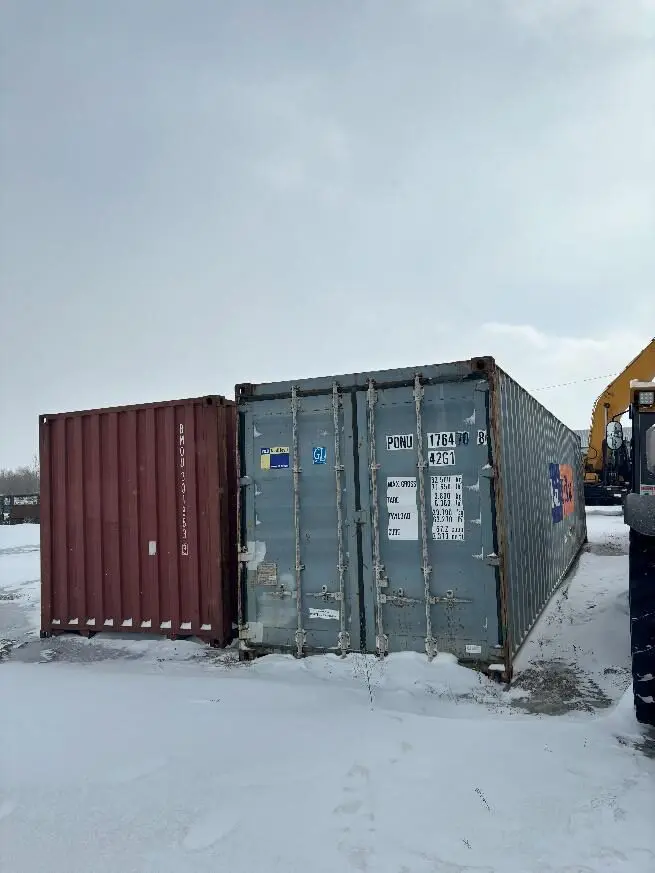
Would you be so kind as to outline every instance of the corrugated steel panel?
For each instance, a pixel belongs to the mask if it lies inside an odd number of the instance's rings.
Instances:
[[[236,409],[233,402],[216,396],[145,405],[41,416],[40,425],[41,492],[42,632],[133,632],[202,637],[222,645],[231,639],[235,605],[231,592],[236,574]]]
[[[501,568],[501,583],[507,586],[507,615],[505,633],[511,655],[516,653],[546,604],[570,568],[587,536],[583,481],[584,477],[580,438],[557,419],[536,400],[500,369],[496,368],[492,379],[491,406],[492,430],[496,447],[495,460],[497,512],[499,507],[505,522],[498,528],[504,540],[500,547],[504,557]],[[550,499],[551,511],[547,512]]]
[[[243,652],[291,650],[299,654],[315,651],[450,651],[463,660],[490,664],[502,661],[508,674],[517,648],[586,538],[579,439],[485,357],[471,361],[268,385],[237,385],[242,492],[240,500],[240,645]]]

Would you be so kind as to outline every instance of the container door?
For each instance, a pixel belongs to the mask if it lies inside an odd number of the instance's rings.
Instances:
[[[372,558],[366,593],[367,626],[378,651],[450,652],[463,660],[492,661],[499,660],[497,596],[487,421],[488,387],[486,381],[422,385],[418,378],[413,386],[382,388],[369,387],[368,393],[360,395],[360,417],[367,422],[371,502],[370,547]]]
[[[240,556],[246,567],[240,635],[243,646],[268,650],[317,651],[343,651],[359,646],[359,626],[356,586],[349,583],[348,555],[355,540],[355,530],[350,523],[352,514],[347,504],[346,477],[352,469],[352,406],[349,394],[345,403],[337,385],[330,394],[286,398],[254,401],[241,406],[242,451],[248,476],[242,491],[244,503],[242,538],[248,551]]]

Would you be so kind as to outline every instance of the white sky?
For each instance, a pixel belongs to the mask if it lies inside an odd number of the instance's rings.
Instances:
[[[592,404],[605,383],[578,381],[618,371],[655,333],[655,0],[329,0],[232,0],[112,0],[1,0],[0,16],[0,467],[28,462],[36,449],[38,413],[233,391],[235,382],[272,380],[491,355],[528,389],[577,382],[536,395],[572,427],[587,427]]]

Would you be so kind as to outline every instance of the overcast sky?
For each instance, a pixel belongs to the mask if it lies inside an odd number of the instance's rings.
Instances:
[[[528,389],[577,382],[536,396],[573,427],[585,427],[603,381],[580,381],[616,372],[655,334],[655,0],[192,0],[0,0],[0,467],[29,462],[36,448],[38,413],[233,391],[235,382],[273,380],[492,355]]]

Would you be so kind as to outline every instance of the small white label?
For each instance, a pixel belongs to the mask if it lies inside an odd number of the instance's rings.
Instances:
[[[417,485],[417,481],[416,477],[387,477],[387,495],[389,490],[398,491],[402,501],[416,502],[415,496]]]
[[[418,540],[417,477],[387,477],[387,484],[387,535],[389,540]]]
[[[339,620],[340,615],[338,610],[315,608],[309,608],[309,616],[311,619],[332,620]]]
[[[428,454],[428,462],[430,467],[449,466],[456,466],[456,455],[454,450],[431,450]]]
[[[482,654],[482,647],[478,645],[468,644],[465,646],[467,654]]]
[[[411,432],[410,434],[388,435],[386,437],[386,446],[388,451],[411,450],[414,448],[414,436]]]
[[[432,534],[435,541],[465,541],[465,519],[463,503],[463,475],[446,476],[442,475],[430,476],[431,488]]]
[[[477,435],[477,446],[483,446],[487,444],[487,430],[478,430]]]
[[[427,433],[428,449],[448,448],[453,448],[462,445],[467,446],[470,439],[468,431],[457,431],[453,432],[443,432]]]
[[[433,539],[439,541],[464,541],[465,537],[465,529],[463,525],[447,524],[433,524],[432,530],[433,532]]]
[[[39,497],[36,495],[31,495],[22,497],[18,496],[14,497],[13,502],[14,506],[34,506],[38,505],[39,501]]]
[[[157,552],[157,545],[156,541],[149,541],[148,546],[148,552],[149,556],[155,556]]]
[[[462,507],[450,506],[440,506],[432,509],[433,519],[433,524],[444,524],[460,526],[464,524],[464,511]]]

